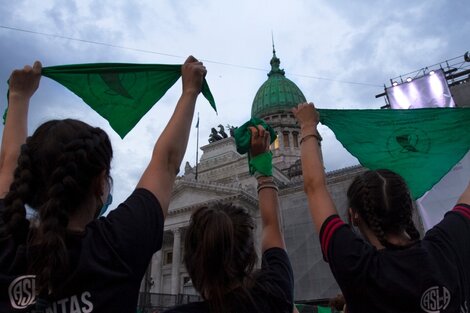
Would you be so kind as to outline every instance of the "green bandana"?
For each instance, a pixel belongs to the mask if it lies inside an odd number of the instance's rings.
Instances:
[[[431,108],[433,109],[393,110],[340,110],[318,109],[321,123],[327,126],[334,132],[336,137],[349,152],[356,157],[363,166],[373,170],[382,168],[391,170],[401,175],[406,181],[414,199],[419,198],[443,177],[470,150],[470,108]]]
[[[267,124],[261,119],[253,117],[249,121],[245,123],[234,131],[234,136],[236,143],[238,153],[244,154],[249,152],[251,141],[251,132],[249,128],[251,126],[255,126],[260,125],[268,131],[269,131],[271,140],[270,143],[274,142],[277,136],[272,127]],[[268,176],[272,176],[272,152],[265,152],[253,158],[248,153],[249,166],[249,172],[253,175],[256,171],[263,175]]]
[[[181,65],[138,64],[112,63],[99,63],[95,64],[81,64],[46,67],[42,69],[42,75],[51,78],[66,87],[81,98],[92,108],[108,121],[113,129],[123,138],[164,94],[174,85],[181,75]],[[215,102],[205,79],[202,88],[202,93],[210,103],[212,107],[216,110]]]

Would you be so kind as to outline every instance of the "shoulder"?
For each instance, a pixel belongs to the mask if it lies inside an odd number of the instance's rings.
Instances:
[[[470,221],[470,206],[469,204],[461,203],[456,205],[455,205],[452,211],[448,212],[450,213],[451,212],[459,214],[463,217],[467,219],[467,221]]]
[[[283,275],[290,279],[292,275],[293,277],[291,264],[287,253],[284,249],[277,247],[272,248],[268,249],[263,253],[262,258],[262,271],[273,271],[277,274]]]
[[[320,244],[324,259],[327,263],[336,263],[341,260],[346,259],[354,255],[354,259],[358,260],[358,257],[363,258],[376,251],[372,246],[354,233],[349,225],[343,222],[338,215],[334,214],[327,218],[322,225],[319,236],[320,236]]]
[[[110,212],[107,217],[109,219],[117,218],[121,216],[126,219],[127,218],[134,218],[147,219],[151,217],[158,220],[163,222],[164,219],[162,209],[159,201],[153,193],[146,189],[142,188],[139,188],[134,190],[130,196],[115,209]]]
[[[283,249],[278,247],[274,247],[264,251],[262,258],[262,267],[255,277],[256,284],[253,290],[253,294],[256,295],[256,302],[262,307],[275,307],[281,310],[284,308],[292,308],[293,304],[293,295],[294,283],[293,272],[289,258],[286,251]]]
[[[155,206],[161,209],[161,205],[159,201],[155,195],[150,191],[144,188],[136,188],[132,193],[123,203],[125,205],[140,204],[145,203],[149,205]]]
[[[431,240],[437,237],[445,236],[464,237],[468,236],[468,232],[470,232],[470,205],[466,204],[456,204],[452,210],[447,212],[444,217],[443,220],[436,225],[427,232],[424,238],[426,240]]]
[[[427,246],[429,250],[440,255],[443,254],[447,257],[453,256],[455,258],[461,259],[465,262],[470,261],[470,242],[468,239],[470,236],[470,205],[466,204],[457,204],[452,210],[446,213],[442,221],[429,230],[428,230],[423,239],[423,244]]]
[[[289,262],[289,259],[286,250],[282,248],[278,247],[272,247],[263,252],[262,258],[264,259],[262,260],[282,260],[286,262]]]

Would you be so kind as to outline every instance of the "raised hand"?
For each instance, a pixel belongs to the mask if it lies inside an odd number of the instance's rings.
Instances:
[[[263,126],[259,125],[256,127],[250,126],[249,128],[251,132],[250,153],[252,157],[254,157],[267,151],[269,151],[270,141],[270,133],[263,128]]]
[[[182,67],[183,93],[194,93],[198,94],[201,90],[203,80],[207,72],[205,67],[202,62],[200,62],[195,58],[193,56],[189,56],[186,60]]]
[[[301,103],[296,107],[293,108],[292,111],[294,115],[297,119],[299,123],[302,128],[307,127],[316,127],[319,122],[319,115],[314,106],[313,103],[309,102],[311,103]]]
[[[29,99],[34,94],[38,87],[40,82],[42,66],[40,62],[36,61],[32,67],[27,65],[22,69],[18,69],[13,71],[10,77],[9,83],[9,87],[10,97],[18,97],[22,99]]]

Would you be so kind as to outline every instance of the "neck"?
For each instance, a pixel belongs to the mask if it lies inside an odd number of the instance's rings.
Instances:
[[[401,247],[402,246],[406,246],[412,243],[411,238],[407,235],[405,231],[402,231],[394,233],[387,233],[384,238],[391,244],[395,246]],[[366,239],[375,247],[380,250],[385,248],[374,233],[367,227],[360,227],[360,230]]]
[[[69,222],[66,230],[77,232],[84,232],[85,228],[90,222],[94,220],[96,212],[98,205],[97,201],[94,198],[93,200],[87,201],[79,208],[69,218]]]

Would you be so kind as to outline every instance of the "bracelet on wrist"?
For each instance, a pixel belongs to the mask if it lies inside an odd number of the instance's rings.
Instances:
[[[277,192],[279,191],[278,186],[274,183],[264,183],[266,184],[258,185],[257,190],[257,191],[259,194],[262,189],[270,188],[268,189],[273,189]]]
[[[321,136],[319,134],[315,134],[311,133],[313,134],[308,134],[302,137],[300,141],[300,145],[302,145],[303,142],[310,138],[315,138],[317,140],[319,145],[320,145],[320,144],[322,140]]]

